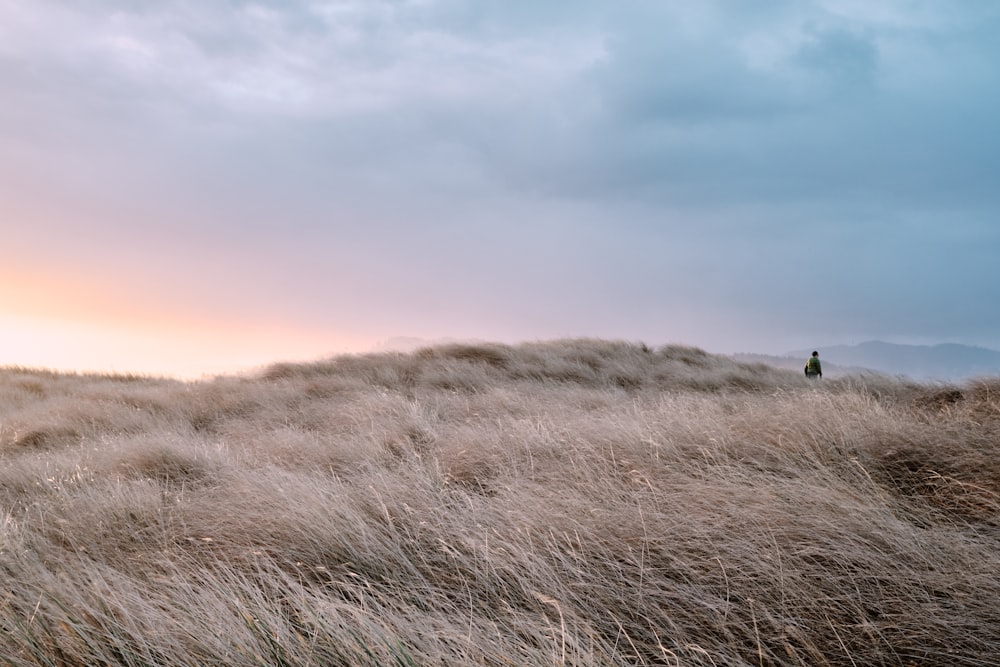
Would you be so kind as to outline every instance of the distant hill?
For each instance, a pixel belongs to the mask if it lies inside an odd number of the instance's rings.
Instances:
[[[903,375],[920,380],[944,380],[957,381],[976,377],[1000,375],[1000,351],[985,348],[949,343],[928,346],[895,344],[881,341],[870,341],[854,345],[840,345],[812,348],[818,350],[825,368],[839,368],[868,369],[892,375]],[[786,356],[796,359],[800,366],[813,349],[789,352]]]
[[[448,337],[444,338],[429,339],[417,337],[399,336],[395,336],[378,342],[371,348],[371,352],[381,353],[382,352],[389,352],[410,353],[422,348],[458,343],[478,343],[483,341],[463,340]]]
[[[768,355],[752,353],[741,353],[727,355],[736,361],[751,363],[761,363],[778,368],[790,370],[802,373],[806,357],[811,353],[811,349],[808,354],[790,353],[797,356],[788,356]],[[821,355],[824,378],[830,379],[847,375],[855,375],[873,372],[884,372],[871,368],[846,366],[835,363],[825,358],[821,350]]]
[[[833,345],[794,351],[781,355],[768,355],[752,353],[741,353],[726,355],[737,361],[762,363],[776,367],[801,372],[806,359],[814,349],[819,351],[825,377],[830,378],[867,372],[876,372],[894,376],[904,376],[917,380],[959,381],[979,377],[1000,375],[1000,351],[980,347],[951,343],[932,345],[913,345],[897,344],[880,341],[869,341],[854,345]],[[461,340],[451,338],[430,340],[416,337],[394,337],[381,342],[373,347],[372,352],[395,352],[408,353],[424,347],[457,343],[477,344],[483,341]]]

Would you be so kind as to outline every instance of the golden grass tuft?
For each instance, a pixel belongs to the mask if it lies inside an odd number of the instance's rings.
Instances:
[[[346,356],[305,364],[276,364],[255,375],[184,383],[154,378],[64,375],[21,368],[0,369],[0,657],[0,663],[16,665],[877,665],[995,665],[1000,651],[1000,382],[986,377],[960,385],[922,384],[873,375],[813,383],[789,371],[717,357],[695,348],[585,339],[506,345],[488,343],[435,346],[412,353]]]

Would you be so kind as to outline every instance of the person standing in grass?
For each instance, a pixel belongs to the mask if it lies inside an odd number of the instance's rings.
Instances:
[[[813,351],[811,356],[807,359],[804,370],[806,377],[810,379],[822,378],[822,370],[819,356],[817,351]]]

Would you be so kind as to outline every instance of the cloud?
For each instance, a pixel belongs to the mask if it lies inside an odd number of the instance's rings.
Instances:
[[[772,327],[792,338],[830,331],[947,332],[953,320],[984,337],[997,322],[978,305],[996,297],[991,257],[1000,247],[991,227],[997,210],[1000,139],[992,129],[1000,109],[1000,54],[994,38],[1000,15],[991,3],[963,3],[960,10],[909,0],[872,4],[852,0],[670,3],[552,3],[440,0],[167,1],[158,3],[37,1],[0,3],[0,176],[0,199],[34,219],[6,243],[83,271],[107,272],[167,300],[192,300],[201,308],[332,327],[348,322],[379,335],[471,335],[611,332],[656,338],[670,331],[700,332],[723,346],[728,335],[770,341]]]
[[[878,62],[878,48],[872,39],[860,34],[842,29],[810,30],[810,39],[800,46],[796,55],[799,63],[809,71],[830,81],[838,92],[850,91],[853,87],[871,85],[875,79]]]
[[[128,163],[144,153],[148,164],[176,171],[174,161],[206,165],[206,172],[234,178],[268,176],[278,189],[318,180],[355,183],[343,189],[396,187],[417,177],[423,189],[442,188],[468,174],[496,185],[553,197],[637,197],[695,203],[759,202],[787,198],[869,198],[874,183],[909,194],[936,162],[975,160],[976,146],[962,135],[973,109],[947,108],[931,91],[912,86],[913,74],[898,57],[900,41],[928,62],[944,36],[921,45],[922,35],[901,36],[896,14],[845,16],[844,4],[811,7],[774,1],[753,14],[708,2],[698,8],[629,3],[623,12],[584,6],[581,19],[516,3],[473,10],[462,3],[163,3],[139,12],[92,2],[88,12],[44,2],[37,21],[21,20],[20,65],[47,68],[49,87],[34,106],[58,140],[60,123],[44,114],[62,114],[67,98],[77,119],[62,139],[77,142],[88,126]],[[953,139],[940,144],[942,121],[953,125]],[[36,36],[42,25],[55,26],[56,38]],[[134,135],[154,137],[143,152]],[[938,146],[920,141],[933,127]],[[928,187],[916,194],[934,196]]]

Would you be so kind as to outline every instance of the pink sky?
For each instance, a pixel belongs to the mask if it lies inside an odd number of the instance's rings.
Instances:
[[[342,337],[333,332],[262,322],[248,317],[234,319],[187,312],[179,305],[173,310],[156,309],[109,293],[95,282],[73,276],[19,274],[3,270],[0,285],[0,364],[80,371],[138,373],[191,378],[256,369],[276,361],[310,361],[339,353],[365,351],[371,347],[370,339]]]
[[[868,3],[822,0],[782,3],[579,1],[571,13],[557,3],[356,0],[252,2],[0,1],[0,365],[196,376],[371,349],[391,337],[511,342],[580,336],[695,345],[713,352],[775,353],[876,339],[894,342],[954,342],[1000,348],[1000,201],[997,197],[1000,101],[1000,5],[902,0]]]

